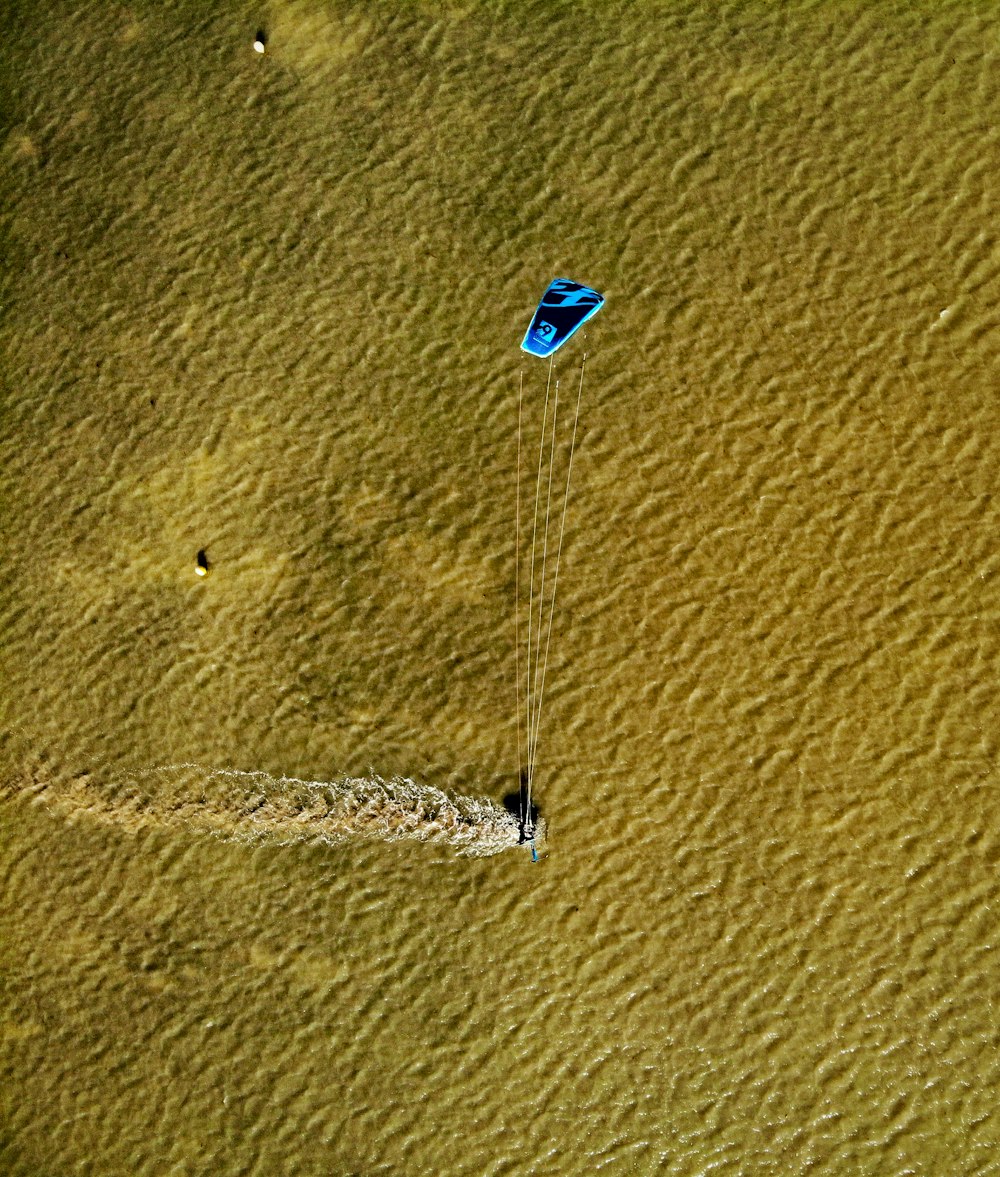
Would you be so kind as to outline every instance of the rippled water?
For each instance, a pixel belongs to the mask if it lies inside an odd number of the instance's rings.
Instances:
[[[89,5],[67,2],[17,7],[0,49],[0,358],[0,879],[0,1166],[6,1174],[989,1173],[997,1152],[997,823],[993,789],[1000,661],[998,249],[992,179],[1000,164],[995,70],[1000,24],[991,6],[451,4]],[[534,788],[549,834],[537,865],[523,846],[490,858],[457,857],[447,843],[233,837],[255,797],[292,822],[300,785],[394,777],[477,803],[512,833],[504,799],[516,791],[514,510],[519,342],[539,294],[555,274],[593,284],[609,301],[556,367],[569,383],[589,353]],[[538,428],[545,367],[523,359],[529,428]],[[157,769],[189,763],[233,773],[223,778]]]

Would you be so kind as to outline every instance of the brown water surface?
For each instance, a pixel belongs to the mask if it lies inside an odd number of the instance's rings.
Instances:
[[[999,830],[993,780],[1000,728],[1000,248],[995,191],[1000,168],[1000,18],[993,4],[727,3],[90,3],[16,0],[0,46],[0,793],[0,1170],[19,1177],[65,1174],[982,1174],[1000,1172]],[[535,789],[550,835],[538,866],[524,850],[469,860],[436,845],[229,843],[175,822],[106,821],[122,783],[179,763],[314,780],[380,772],[499,802],[514,788],[514,494],[519,371],[537,422],[546,369],[517,350],[537,297],[557,274],[595,285],[608,305],[558,357],[556,376],[571,385],[589,354]],[[175,812],[200,803],[196,779]]]

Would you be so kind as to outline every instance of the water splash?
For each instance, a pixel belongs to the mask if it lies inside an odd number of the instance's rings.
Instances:
[[[186,827],[231,841],[280,845],[299,843],[337,844],[352,840],[417,841],[445,845],[466,856],[489,856],[518,846],[521,841],[518,816],[489,800],[450,794],[405,778],[345,777],[332,781],[308,781],[255,771],[210,768],[194,764],[178,764],[122,774],[106,782],[88,773],[63,779],[36,769],[29,774],[20,791],[31,793],[36,801],[69,817],[88,817],[134,831],[149,828]]]

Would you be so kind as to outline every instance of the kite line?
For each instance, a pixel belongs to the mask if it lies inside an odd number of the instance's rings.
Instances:
[[[525,558],[528,565],[528,595],[526,603],[521,602],[521,454],[523,447],[523,370],[519,381],[517,485],[515,508],[516,563],[515,574],[515,697],[518,761],[521,784],[520,819],[525,841],[532,842],[535,819],[532,798],[547,670],[549,661],[558,587],[587,357],[585,353],[581,364],[572,427],[569,435],[565,482],[559,490],[555,475],[560,442],[558,433],[559,379],[552,388],[553,363],[550,359],[539,438],[530,547]],[[526,655],[522,689],[520,616],[523,610],[527,615]],[[559,521],[553,562],[550,558],[550,537],[556,515]]]

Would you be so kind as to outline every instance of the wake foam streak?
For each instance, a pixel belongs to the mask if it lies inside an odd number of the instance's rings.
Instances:
[[[66,781],[46,778],[36,772],[27,788],[40,802],[71,817],[85,815],[132,830],[184,826],[232,841],[275,844],[310,843],[336,844],[357,839],[391,842],[410,840],[446,845],[467,856],[487,856],[518,846],[520,831],[517,817],[492,801],[453,795],[405,778],[347,777],[332,782],[308,781],[268,774],[181,764],[142,770],[102,783],[85,774]]]

